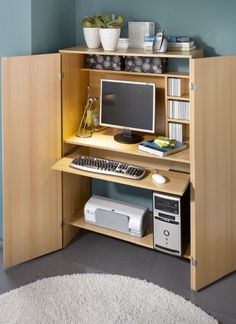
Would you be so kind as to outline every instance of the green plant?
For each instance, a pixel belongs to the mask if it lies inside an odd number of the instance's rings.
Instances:
[[[85,16],[85,18],[84,16],[80,22],[83,27],[97,27],[94,19],[96,17],[94,16]]]
[[[97,14],[93,16],[87,16],[83,18],[82,17],[81,24],[84,27],[88,27],[107,28],[121,28],[123,24],[123,17],[119,15],[119,16],[116,17],[114,14],[107,14],[105,15]]]

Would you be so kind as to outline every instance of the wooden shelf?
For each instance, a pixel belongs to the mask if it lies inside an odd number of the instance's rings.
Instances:
[[[202,57],[203,55],[203,50],[201,49],[196,49],[188,52],[172,51],[167,52],[163,53],[155,53],[154,54],[152,50],[140,49],[133,48],[123,49],[117,49],[114,51],[105,51],[101,48],[95,49],[90,49],[85,46],[78,46],[74,47],[60,50],[60,53],[77,54],[85,54],[106,55],[131,56],[137,56],[156,57],[177,58],[186,58],[186,59]]]
[[[189,74],[188,72],[178,71],[169,71],[165,73],[165,76],[170,77],[180,77],[184,79],[189,79]]]
[[[188,174],[184,173],[160,170],[160,174],[167,178],[167,183],[160,185],[156,183],[152,180],[152,175],[150,171],[148,171],[146,176],[139,180],[135,180],[118,176],[106,175],[104,174],[85,171],[70,167],[70,164],[72,161],[78,154],[73,154],[63,158],[56,163],[52,168],[55,170],[69,173],[87,177],[99,179],[106,181],[109,181],[126,185],[136,187],[172,194],[181,196],[185,191],[189,182],[190,178]]]
[[[175,119],[171,118],[173,119],[169,118],[166,120],[169,122],[177,123],[186,124],[190,124],[190,121],[189,120]]]
[[[129,154],[138,156],[151,158],[156,159],[164,159],[170,161],[180,162],[183,163],[190,164],[190,158],[189,149],[184,150],[168,156],[164,158],[138,150],[137,144],[121,144],[114,140],[114,135],[120,131],[108,128],[105,130],[93,133],[92,137],[88,138],[80,138],[76,136],[69,137],[65,141],[65,143],[81,146],[91,147],[96,148],[118,152],[121,152],[125,154]],[[153,136],[148,135],[144,136],[144,140],[153,138]]]
[[[158,78],[156,77],[174,77],[189,78],[189,76],[187,73],[181,72],[173,72],[155,73],[137,72],[122,71],[111,70],[97,69],[85,68],[81,68],[81,71],[85,71],[93,73],[103,73],[110,74],[127,75],[146,76]]]
[[[82,208],[76,215],[74,219],[70,224],[70,225],[91,231],[101,234],[105,235],[125,241],[148,248],[153,249],[153,228],[152,221],[150,221],[147,229],[143,237],[137,237],[126,234],[116,231],[102,227],[86,223],[84,219],[84,213]],[[190,247],[189,244],[183,254],[184,259],[185,258],[190,259]]]
[[[187,101],[191,100],[189,98],[189,94],[184,94],[180,96],[167,96],[167,99],[170,100],[186,101]]]
[[[87,224],[84,219],[83,210],[82,208],[77,214],[75,218],[70,224],[71,225],[91,231],[110,236],[119,239],[133,243],[139,245],[149,248],[153,249],[153,235],[152,222],[150,222],[149,226],[145,233],[146,234],[142,237],[137,237],[126,234],[109,229],[90,224]]]

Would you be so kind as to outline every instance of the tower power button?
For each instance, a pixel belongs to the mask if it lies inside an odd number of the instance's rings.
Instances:
[[[165,231],[163,232],[165,236],[169,236],[170,234],[171,233],[167,230],[163,230]]]

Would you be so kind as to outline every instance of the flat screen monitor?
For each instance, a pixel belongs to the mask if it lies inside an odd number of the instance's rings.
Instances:
[[[115,140],[122,143],[137,143],[142,141],[142,137],[139,135],[132,132],[135,131],[154,133],[155,131],[155,100],[156,87],[154,83],[135,82],[115,80],[106,80],[102,79],[100,85],[100,125],[124,129],[123,132],[115,136]]]

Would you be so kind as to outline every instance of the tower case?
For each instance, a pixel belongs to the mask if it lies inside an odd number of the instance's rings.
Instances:
[[[189,185],[183,196],[178,196],[163,194],[156,192],[153,193],[153,210],[154,236],[154,249],[167,253],[178,256],[182,256],[185,249],[190,240],[190,190]]]

